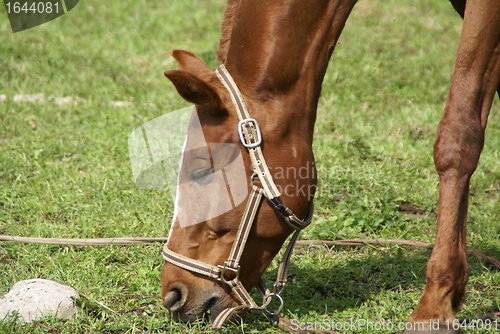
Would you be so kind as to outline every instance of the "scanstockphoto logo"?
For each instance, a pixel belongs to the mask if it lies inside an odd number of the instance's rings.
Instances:
[[[78,4],[79,0],[27,0],[23,1],[15,0],[4,0],[5,9],[9,19],[12,31],[14,33],[35,27],[53,20],[65,14],[74,8]]]
[[[159,117],[144,124],[132,132],[129,138],[129,153],[134,179],[138,187],[150,190],[169,190],[175,201],[175,214],[182,227],[193,225],[218,216],[230,211],[245,200],[248,194],[248,181],[246,176],[244,163],[239,146],[235,144],[219,143],[206,143],[196,109],[188,107]]]

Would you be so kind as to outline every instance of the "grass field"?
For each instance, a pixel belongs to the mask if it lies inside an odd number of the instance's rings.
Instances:
[[[4,6],[0,6],[0,95],[6,95],[0,104],[0,235],[67,238],[126,237],[166,237],[174,208],[167,192],[138,189],[134,183],[128,158],[127,135],[146,121],[189,105],[179,97],[162,72],[176,67],[168,52],[179,47],[197,53],[214,69],[224,0],[193,1],[86,0],[62,17],[44,25],[15,34],[11,32]],[[432,145],[451,76],[461,21],[447,1],[366,0],[359,3],[350,17],[327,72],[319,107],[314,147],[320,176],[314,223],[302,234],[303,239],[394,238],[433,242],[438,180],[432,163]],[[50,318],[33,324],[0,323],[0,333],[215,333],[206,323],[179,324],[170,320],[159,299],[162,245],[88,247],[39,245],[0,242],[0,294],[7,292],[17,280],[44,277],[73,286],[83,295],[84,307],[75,319],[63,323]],[[399,246],[329,249],[311,246],[297,249],[285,295],[284,315],[301,322],[341,323],[353,319],[397,323],[405,320],[416,304],[425,282],[424,271],[430,251]],[[500,105],[497,98],[491,113],[485,150],[471,184],[468,247],[500,259],[500,150]],[[469,257],[470,273],[467,298],[459,317],[470,317],[500,310],[500,272],[479,258]],[[237,319],[220,332],[282,333],[268,325],[264,317]],[[45,94],[38,103],[19,100],[21,94]],[[276,271],[275,263],[265,276],[271,278]],[[59,97],[71,97],[75,103],[64,103]],[[373,333],[360,327],[355,333]],[[482,333],[471,328],[467,333]]]

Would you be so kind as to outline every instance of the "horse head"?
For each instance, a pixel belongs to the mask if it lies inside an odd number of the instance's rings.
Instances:
[[[200,59],[191,52],[176,50],[171,53],[181,69],[164,73],[172,81],[180,95],[195,106],[189,126],[179,170],[178,184],[174,216],[168,241],[165,247],[164,256],[166,260],[162,272],[162,293],[163,303],[171,312],[175,318],[190,321],[208,314],[212,322],[223,310],[242,304],[238,291],[231,287],[232,282],[238,281],[245,294],[258,283],[264,271],[278,252],[287,237],[293,230],[286,215],[292,212],[294,217],[305,217],[309,214],[316,183],[316,175],[310,139],[302,133],[291,131],[293,122],[298,120],[285,118],[286,110],[276,111],[277,102],[264,100],[260,95],[241,90],[241,98],[252,118],[247,125],[257,126],[258,145],[248,145],[242,139],[241,129],[243,125],[233,97],[219,74],[212,70]],[[281,194],[276,202],[264,191],[266,179],[259,178],[250,153],[257,146],[264,157],[258,159],[267,165],[267,170],[272,176],[273,187]],[[237,235],[245,215],[252,215],[248,235],[239,250],[238,268],[227,267],[227,262],[235,247],[235,243],[241,242]],[[252,213],[245,213],[253,200]],[[263,194],[267,201],[254,200]],[[197,265],[206,268],[200,271],[196,269]],[[248,87],[241,81],[241,88]]]

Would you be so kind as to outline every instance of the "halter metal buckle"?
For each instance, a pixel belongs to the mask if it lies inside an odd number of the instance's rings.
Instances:
[[[231,279],[230,281],[237,280],[239,280],[240,268],[239,264],[237,268],[229,267],[227,263],[228,262],[224,262],[224,265],[218,265],[217,267],[221,269],[220,276],[217,280],[227,284],[229,284],[229,280],[228,282],[224,277],[227,270],[228,271],[232,272],[235,274],[235,278]]]
[[[248,148],[253,148],[259,146],[262,142],[262,136],[260,128],[257,121],[256,120],[252,118],[248,118],[243,120],[238,123],[238,131],[240,138],[240,140],[245,147]],[[250,142],[250,138],[245,138],[245,136],[243,132],[243,126],[247,124],[247,123],[252,124],[254,128],[252,132],[253,135],[254,133],[256,138],[251,138],[256,141],[254,143]]]

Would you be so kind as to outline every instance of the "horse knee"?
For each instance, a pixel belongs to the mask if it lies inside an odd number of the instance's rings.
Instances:
[[[440,123],[437,136],[434,147],[434,157],[435,167],[438,173],[443,176],[451,174],[456,177],[469,177],[475,172],[484,143],[484,132],[479,119],[471,117],[459,117],[455,115],[451,117],[444,117]]]

